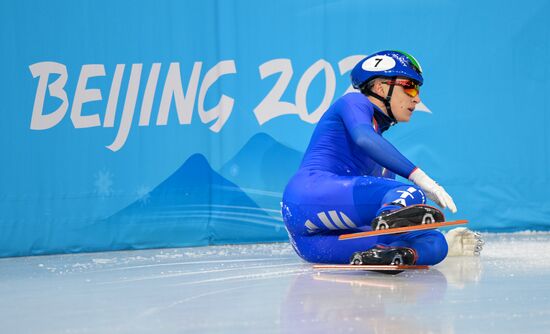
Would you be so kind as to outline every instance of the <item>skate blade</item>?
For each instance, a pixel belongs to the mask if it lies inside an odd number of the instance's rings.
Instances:
[[[330,265],[313,265],[313,269],[320,270],[328,270],[365,271],[393,271],[416,270],[426,270],[430,267],[426,265],[350,265]]]
[[[338,239],[340,240],[344,240],[374,236],[392,234],[423,230],[436,229],[436,228],[452,226],[457,225],[467,224],[469,220],[457,220],[455,221],[442,222],[436,223],[419,225],[404,227],[371,231],[355,233],[345,234],[340,235]]]

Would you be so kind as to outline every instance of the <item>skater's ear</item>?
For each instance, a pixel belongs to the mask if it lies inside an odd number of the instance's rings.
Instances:
[[[386,96],[387,93],[385,85],[382,84],[383,80],[381,78],[378,78],[374,79],[369,82],[370,90],[371,91],[381,96]]]

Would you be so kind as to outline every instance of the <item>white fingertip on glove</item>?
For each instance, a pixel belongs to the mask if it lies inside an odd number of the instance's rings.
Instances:
[[[451,197],[445,190],[445,189],[432,179],[424,172],[418,168],[409,176],[409,180],[418,186],[425,192],[428,197],[444,209],[445,208],[449,208],[453,214],[457,212],[456,205]]]
[[[456,228],[446,233],[445,236],[448,246],[448,252],[447,256],[479,256],[481,251],[483,248],[484,242],[481,235],[466,228],[462,227],[460,228]]]

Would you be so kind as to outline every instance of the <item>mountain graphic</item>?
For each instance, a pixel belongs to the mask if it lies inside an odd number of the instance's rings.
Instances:
[[[129,231],[128,235],[139,238],[136,231],[143,233],[141,237],[149,243],[156,239],[163,247],[167,247],[166,242],[175,246],[271,241],[286,240],[287,236],[280,215],[270,215],[261,208],[235,184],[227,180],[213,170],[203,155],[194,154],[168,178],[144,196],[107,219],[110,223],[122,226]],[[133,245],[140,240],[130,240]]]
[[[290,178],[297,170],[300,164],[303,154],[278,142],[266,133],[259,133],[254,135],[232,159],[222,166],[219,173],[227,179],[239,185],[243,191],[247,193],[260,207],[270,210],[280,210],[280,205],[282,194],[286,185]]]

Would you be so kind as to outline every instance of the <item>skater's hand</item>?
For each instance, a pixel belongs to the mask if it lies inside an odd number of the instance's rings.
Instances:
[[[481,234],[472,231],[466,228],[462,227],[460,228],[456,228],[448,232],[445,236],[448,246],[448,256],[479,256],[483,248],[484,242],[482,238]]]
[[[423,190],[430,199],[437,203],[440,207],[445,208],[449,208],[450,211],[456,214],[457,210],[456,205],[451,197],[445,190],[445,189],[438,184],[425,173],[421,169],[417,168],[409,177],[409,179]]]

